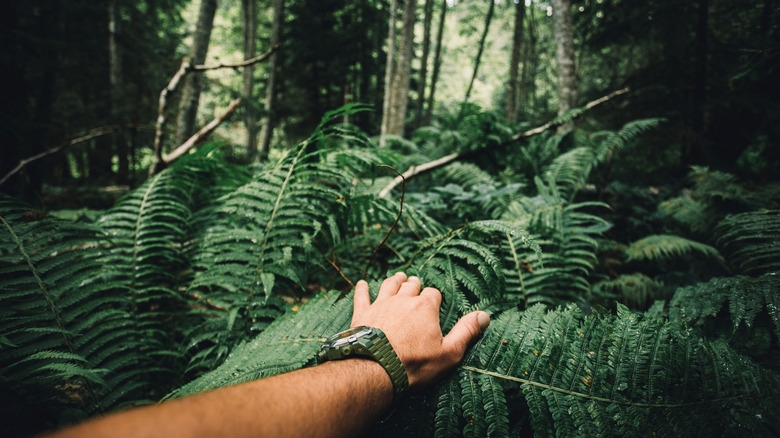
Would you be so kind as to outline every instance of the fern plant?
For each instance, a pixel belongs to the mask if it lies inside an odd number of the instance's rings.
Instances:
[[[551,181],[545,184],[539,177],[536,181],[539,194],[535,197],[522,198],[510,205],[502,218],[520,229],[527,230],[536,245],[523,249],[523,236],[508,236],[506,244],[508,250],[504,256],[508,282],[507,293],[514,299],[519,300],[527,307],[538,302],[543,302],[554,305],[570,301],[584,301],[590,292],[589,279],[597,262],[598,239],[611,225],[601,218],[588,212],[592,208],[603,208],[604,204],[591,202],[569,203],[562,196],[556,184]]]
[[[342,217],[347,207],[346,199],[355,176],[336,153],[319,144],[326,142],[329,135],[338,135],[344,132],[328,124],[345,113],[362,110],[354,105],[326,115],[311,137],[272,167],[256,175],[247,183],[217,200],[215,208],[209,214],[210,225],[199,235],[192,256],[194,275],[186,293],[198,299],[197,304],[202,310],[201,324],[193,328],[187,335],[189,341],[190,369],[211,369],[222,361],[235,345],[247,337],[260,332],[279,315],[284,306],[278,295],[301,296],[311,275],[328,269],[324,258],[316,248],[333,248],[343,230],[337,218]],[[377,156],[365,151],[351,154],[352,161],[363,165],[378,164]]]
[[[669,314],[670,320],[683,326],[695,328],[703,335],[726,338],[735,347],[746,354],[755,355],[763,355],[769,352],[772,346],[777,347],[780,339],[780,280],[775,272],[758,277],[741,276],[716,278],[691,286],[678,289],[669,305]],[[727,313],[727,317],[722,316]]]
[[[6,396],[16,401],[3,410],[4,422],[10,434],[26,434],[114,409],[128,403],[156,400],[146,374],[153,368],[143,352],[144,328],[134,323],[132,302],[127,299],[128,289],[120,272],[103,261],[109,243],[97,229],[49,217],[5,197],[0,197],[0,338],[0,378]]]
[[[717,236],[717,243],[729,255],[729,259],[737,272],[752,275],[770,272],[777,272],[780,268],[780,225],[780,211],[776,210],[771,211],[761,210],[728,216],[719,222],[715,230]]]

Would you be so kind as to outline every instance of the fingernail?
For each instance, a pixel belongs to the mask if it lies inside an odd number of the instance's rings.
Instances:
[[[477,313],[477,321],[479,325],[481,330],[483,331],[488,327],[490,323],[490,319],[489,315],[485,312],[482,311]]]

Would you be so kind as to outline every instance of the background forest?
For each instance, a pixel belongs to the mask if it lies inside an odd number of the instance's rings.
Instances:
[[[352,283],[366,277],[375,292],[387,274],[403,270],[442,290],[441,326],[445,333],[462,314],[477,308],[491,312],[493,324],[452,375],[425,393],[414,395],[366,434],[386,436],[775,436],[780,434],[780,98],[780,9],[774,0],[753,1],[498,0],[284,0],[231,2],[212,0],[10,1],[0,19],[4,56],[0,123],[5,134],[0,162],[0,388],[3,436],[26,436],[103,413],[310,366],[321,341],[350,324]]]

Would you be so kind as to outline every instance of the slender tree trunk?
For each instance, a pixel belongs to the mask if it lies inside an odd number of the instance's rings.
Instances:
[[[558,114],[561,114],[577,106],[577,93],[578,93],[575,70],[575,62],[573,36],[571,0],[552,0],[553,14],[553,30],[556,47],[556,56],[558,83],[558,87],[559,105]]]
[[[256,105],[253,92],[254,88],[254,65],[245,66],[242,72],[242,102],[244,106],[244,122],[247,133],[247,160],[251,162],[255,159],[257,152],[257,133],[255,109]],[[257,17],[256,6],[257,2],[254,0],[242,0],[243,47],[243,54],[245,60],[255,57],[256,45]]]
[[[390,108],[390,116],[388,122],[388,134],[397,135],[403,135],[405,123],[411,72],[411,64],[413,56],[414,42],[414,28],[415,22],[416,0],[405,0],[403,15],[402,33],[401,40],[398,52],[398,63],[393,76],[393,82],[391,87],[391,91],[393,95]]]
[[[530,10],[528,17],[528,44],[526,44],[525,60],[523,65],[522,82],[523,91],[521,91],[521,102],[525,102],[524,106],[526,114],[536,114],[536,84],[535,79],[538,60],[535,52],[537,38],[535,32],[535,23],[533,10]]]
[[[176,145],[181,144],[195,133],[195,124],[201,87],[201,74],[191,74],[186,76],[183,86],[177,121],[175,139]],[[213,21],[217,6],[217,0],[201,0],[197,25],[189,55],[191,65],[199,65],[205,62],[212,29]]]
[[[425,119],[425,125],[431,125],[435,100],[435,94],[441,63],[443,33],[447,9],[448,7],[447,0],[442,0],[442,4],[437,33],[436,49],[433,62],[433,69],[429,94],[428,96],[427,109]]]
[[[274,125],[276,120],[274,115],[276,99],[278,60],[278,56],[275,52],[269,60],[268,67],[268,79],[266,87],[266,95],[264,105],[264,113],[260,139],[260,147],[258,153],[259,160],[265,160],[268,156]],[[284,0],[272,0],[273,16],[272,22],[271,45],[273,46],[280,43],[281,39],[281,29],[283,25],[284,17]]]
[[[431,28],[433,12],[433,0],[426,0],[424,12],[424,23],[423,50],[420,65],[420,70],[417,91],[417,103],[415,115],[415,127],[421,127],[423,119],[423,111],[425,99],[425,93],[427,77],[427,70],[430,47]]]
[[[385,146],[385,136],[388,132],[389,123],[393,96],[392,88],[392,84],[395,67],[396,20],[397,10],[397,0],[391,0],[390,7],[390,13],[387,44],[387,52],[385,73],[384,82],[384,95],[382,116],[380,138],[380,146]]]
[[[515,5],[515,16],[513,40],[509,73],[505,111],[506,118],[509,123],[516,123],[518,114],[518,88],[519,65],[521,53],[523,26],[525,7],[525,1],[518,1]],[[525,71],[525,62],[522,70]]]
[[[112,123],[124,124],[124,112],[119,108],[124,100],[122,78],[122,64],[118,41],[120,17],[118,7],[117,0],[108,0],[108,33],[109,39],[108,43],[109,55],[109,101]],[[118,183],[123,184],[127,182],[129,171],[129,156],[128,146],[124,135],[121,131],[112,135],[112,150],[116,152],[118,159],[118,171],[116,177]]]
[[[491,0],[489,2],[489,7],[485,22],[485,26],[481,37],[477,54],[475,59],[474,70],[466,92],[464,101],[468,102],[477,76],[482,54],[484,49],[484,46],[494,11],[495,7],[495,2]]]

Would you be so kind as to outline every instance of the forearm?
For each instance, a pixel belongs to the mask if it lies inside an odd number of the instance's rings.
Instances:
[[[77,436],[187,437],[212,436],[251,437],[335,437],[354,436],[369,425],[391,406],[393,393],[392,384],[385,370],[376,362],[360,359],[350,359],[330,362],[317,366],[217,390],[160,404],[116,414],[62,431],[56,437]]]

